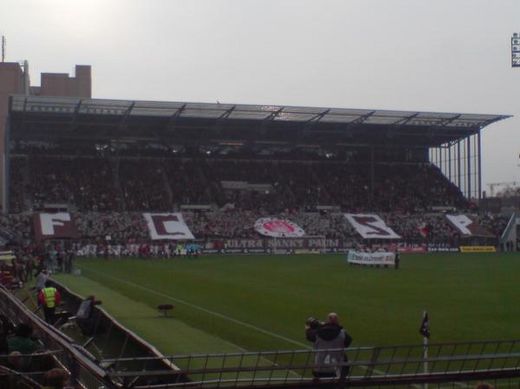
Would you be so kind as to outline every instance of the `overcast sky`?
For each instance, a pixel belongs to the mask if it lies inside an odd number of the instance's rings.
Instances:
[[[75,63],[93,65],[93,97],[101,98],[234,103],[271,104],[376,109],[439,111],[514,115],[514,117],[487,127],[483,133],[483,183],[520,181],[520,68],[511,68],[510,39],[514,32],[520,32],[520,0],[160,0],[0,0],[0,33],[7,37],[7,61],[29,60],[32,85],[39,85],[40,72],[73,72]]]

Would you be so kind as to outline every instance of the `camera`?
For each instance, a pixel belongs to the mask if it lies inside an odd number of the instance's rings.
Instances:
[[[311,316],[312,317],[308,317],[306,321],[306,325],[311,329],[316,329],[320,327],[323,323],[317,319]]]

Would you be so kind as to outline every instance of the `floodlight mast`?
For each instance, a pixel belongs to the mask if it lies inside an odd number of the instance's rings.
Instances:
[[[517,67],[520,67],[520,33],[514,33],[512,37],[511,38],[511,54],[512,66],[513,68]]]
[[[2,35],[1,40],[1,61],[2,63],[5,62],[5,58],[6,42],[5,36]]]

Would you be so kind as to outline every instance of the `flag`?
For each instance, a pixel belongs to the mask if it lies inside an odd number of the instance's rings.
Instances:
[[[425,311],[423,315],[423,319],[420,327],[419,332],[423,337],[429,338],[430,336],[429,322],[428,313]]]
[[[418,226],[419,233],[420,233],[423,238],[428,238],[431,229],[429,224],[423,223],[422,224]]]

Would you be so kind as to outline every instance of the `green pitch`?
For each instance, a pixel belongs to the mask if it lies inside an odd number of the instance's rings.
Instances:
[[[211,256],[164,260],[77,260],[77,266],[83,271],[81,276],[62,275],[57,278],[82,295],[94,294],[103,301],[103,307],[121,322],[167,354],[288,349],[300,349],[309,346],[304,339],[304,322],[309,315],[324,319],[329,311],[337,312],[344,326],[354,338],[353,346],[419,344],[422,340],[418,332],[423,309],[429,312],[433,343],[472,340],[519,338],[518,323],[520,319],[520,254],[431,254],[403,256],[400,270],[349,266],[342,255],[282,256]],[[176,306],[171,317],[160,317],[155,306],[169,302]]]

